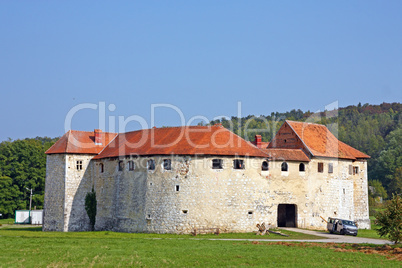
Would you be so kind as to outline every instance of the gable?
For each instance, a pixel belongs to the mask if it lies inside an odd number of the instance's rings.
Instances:
[[[340,141],[330,132],[326,126],[318,124],[290,121],[285,121],[276,135],[268,148],[277,148],[300,149],[316,157],[325,157],[349,159],[353,160],[370,158],[369,156]]]

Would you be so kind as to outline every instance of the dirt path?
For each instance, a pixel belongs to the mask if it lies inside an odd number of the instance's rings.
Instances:
[[[291,242],[306,242],[329,243],[341,243],[362,244],[366,244],[364,243],[381,245],[388,244],[393,244],[390,241],[381,239],[365,238],[346,235],[339,235],[319,232],[317,231],[307,230],[295,228],[282,228],[284,227],[278,229],[280,229],[307,234],[313,235],[323,238],[321,239],[218,239],[208,239],[211,240],[222,240],[245,241],[259,241],[274,242],[278,241]]]
[[[326,240],[327,242],[342,243],[353,243],[360,244],[364,243],[377,244],[391,244],[393,243],[388,240],[380,239],[368,238],[358,237],[347,235],[341,235],[326,233],[319,232],[317,231],[307,230],[295,228],[280,228],[282,229],[301,233],[314,235],[319,236],[324,238],[324,239],[319,241],[325,242],[323,240]]]
[[[251,241],[265,241],[270,242],[279,241],[292,242],[290,241],[297,242],[308,242],[331,243],[340,243],[363,244],[374,244],[379,245],[392,244],[392,242],[383,239],[379,239],[359,237],[347,235],[339,235],[314,231],[295,228],[286,228],[282,227],[278,229],[280,229],[306,234],[322,237],[322,239],[209,239],[212,240],[237,240],[242,241],[240,240]]]

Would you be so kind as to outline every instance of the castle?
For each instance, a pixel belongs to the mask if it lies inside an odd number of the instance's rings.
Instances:
[[[254,142],[248,142],[221,126],[190,126],[147,129],[119,134],[100,131],[88,132],[70,130],[46,152],[47,158],[43,231],[90,231],[89,219],[85,210],[85,195],[93,189],[96,193],[97,207],[95,230],[108,230],[126,232],[189,233],[195,228],[219,228],[221,232],[250,232],[256,230],[256,224],[264,222],[273,226],[325,229],[326,225],[322,218],[333,217],[356,220],[360,228],[370,228],[368,207],[367,162],[369,156],[341,142],[323,125],[290,121],[285,121],[271,142],[267,143],[261,141],[261,136],[257,135]]]

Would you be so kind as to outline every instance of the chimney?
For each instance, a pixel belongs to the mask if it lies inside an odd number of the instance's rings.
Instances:
[[[102,134],[103,134],[101,129],[95,129],[94,131],[95,141],[95,145],[102,145]]]
[[[259,148],[263,147],[262,146],[262,140],[261,135],[255,135],[255,139],[254,144]]]

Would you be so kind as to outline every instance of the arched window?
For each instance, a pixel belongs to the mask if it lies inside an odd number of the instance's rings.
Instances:
[[[281,171],[288,171],[288,164],[285,162],[284,161],[281,165]]]
[[[147,161],[147,169],[153,171],[151,170],[155,170],[155,161],[152,159],[151,159]]]
[[[104,165],[105,164],[101,163],[99,165],[99,172],[102,173],[104,172]]]
[[[305,164],[304,163],[300,163],[299,166],[299,170],[300,172],[304,172],[305,170]]]
[[[269,170],[269,166],[268,161],[263,161],[262,164],[261,168],[263,172],[264,171],[268,171]]]
[[[164,170],[170,170],[172,169],[171,164],[171,159],[164,159],[163,162],[163,166]]]
[[[124,163],[121,159],[118,163],[118,169],[119,171],[123,171],[124,167]]]
[[[129,170],[132,171],[135,169],[135,165],[133,161],[130,161],[128,162],[129,166]]]

